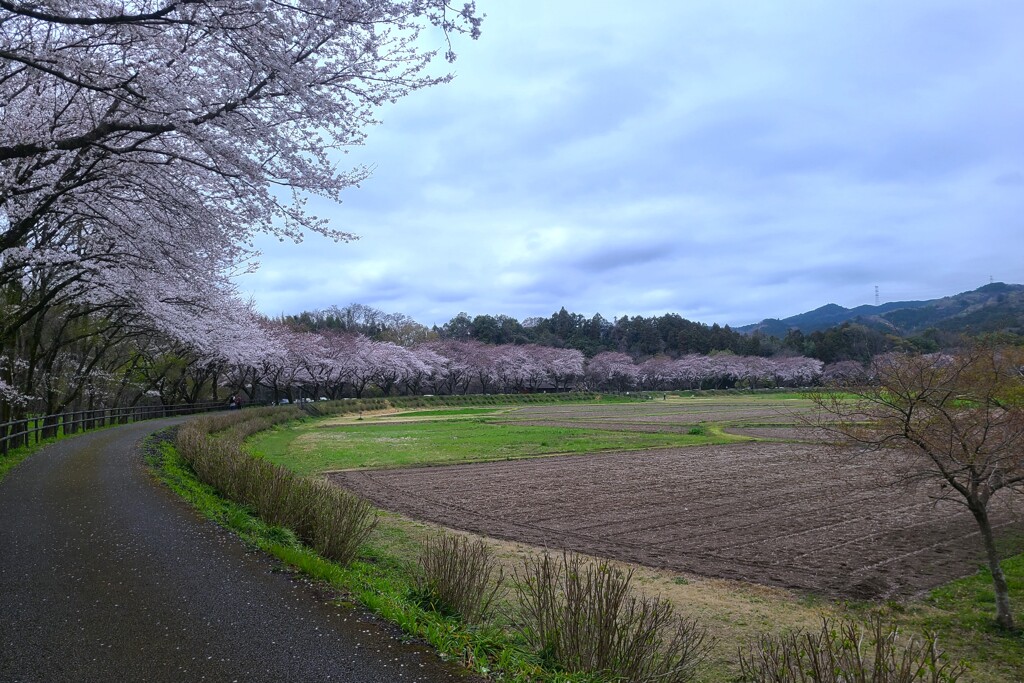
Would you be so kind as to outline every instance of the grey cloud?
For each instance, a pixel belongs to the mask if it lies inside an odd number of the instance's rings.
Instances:
[[[894,298],[928,298],[978,286],[989,278],[1020,282],[1019,253],[1024,248],[1022,176],[1024,97],[1024,6],[984,0],[970,6],[946,0],[880,4],[795,3],[787,13],[770,3],[738,6],[708,1],[651,3],[641,17],[606,4],[567,0],[535,8],[503,2],[489,18],[491,33],[462,49],[454,83],[417,94],[382,111],[383,124],[342,163],[374,163],[376,174],[339,206],[314,204],[336,227],[364,235],[353,245],[304,244],[266,254],[264,273],[242,279],[242,288],[275,313],[284,302],[296,310],[357,300],[443,323],[458,312],[545,316],[562,306],[586,314],[647,314],[669,310],[706,322],[741,324],[800,312],[833,301],[847,306],[870,302],[875,283]],[[570,243],[525,258],[524,234],[554,225],[573,235]]]
[[[589,274],[601,274],[612,271],[646,265],[667,259],[672,251],[672,246],[666,243],[654,244],[640,244],[632,245],[612,244],[579,256],[570,261],[571,266]]]
[[[1017,171],[1001,174],[993,180],[993,184],[1000,187],[1019,187],[1024,185],[1024,174]]]

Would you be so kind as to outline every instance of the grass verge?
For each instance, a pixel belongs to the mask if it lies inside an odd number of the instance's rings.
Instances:
[[[973,665],[970,678],[978,683],[993,683],[1007,681],[1024,681],[1024,612],[1024,553],[1004,559],[1001,564],[1009,586],[1013,612],[1017,620],[1018,629],[1014,634],[1001,629],[994,623],[994,594],[991,575],[987,568],[982,568],[974,575],[951,582],[934,589],[923,601],[893,606],[895,620],[908,628],[920,631],[929,630],[937,635],[945,648],[953,655],[969,660]]]

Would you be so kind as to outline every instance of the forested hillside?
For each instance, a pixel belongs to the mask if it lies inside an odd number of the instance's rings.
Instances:
[[[992,283],[974,290],[934,300],[920,301],[889,302],[875,306],[866,305],[849,309],[831,303],[811,311],[783,319],[768,318],[758,323],[737,328],[739,332],[784,337],[793,329],[805,334],[826,330],[850,321],[902,336],[911,336],[923,333],[931,329],[957,333],[994,333],[1005,332],[1020,334],[1024,331],[1024,285]]]
[[[778,344],[770,344],[762,335],[744,335],[727,326],[711,325],[690,321],[672,313],[654,317],[626,316],[609,321],[599,314],[588,317],[562,309],[547,318],[528,318],[522,321],[506,315],[478,315],[473,317],[461,312],[442,326],[426,327],[401,314],[387,314],[359,303],[343,308],[333,307],[326,310],[281,317],[279,321],[293,327],[309,331],[332,330],[360,333],[377,340],[407,343],[437,338],[464,341],[478,341],[490,344],[530,344],[579,350],[589,357],[604,351],[624,352],[634,356],[701,354],[725,351],[744,356],[768,356],[778,351]]]
[[[956,345],[964,335],[999,334],[1014,342],[1024,331],[1024,286],[994,283],[972,291],[932,301],[894,302],[848,309],[832,304],[785,320],[769,319],[758,325],[735,328],[692,321],[673,313],[649,317],[627,315],[609,320],[598,314],[589,317],[562,309],[550,316],[527,318],[521,321],[506,315],[471,315],[460,313],[443,325],[429,328],[402,314],[389,314],[361,304],[282,317],[277,321],[293,328],[308,331],[331,330],[363,334],[372,339],[408,345],[431,340],[476,341],[494,345],[529,344],[582,351],[589,358],[603,352],[621,352],[638,359],[664,355],[675,358],[690,354],[730,353],[739,356],[807,356],[829,364],[849,360],[865,362],[877,354],[895,350],[931,352]]]

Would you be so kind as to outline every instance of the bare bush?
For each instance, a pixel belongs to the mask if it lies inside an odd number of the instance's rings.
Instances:
[[[247,457],[243,466],[246,472],[245,489],[240,500],[253,508],[261,518],[269,524],[289,527],[293,529],[300,538],[309,534],[307,520],[309,503],[301,498],[301,488],[298,484],[296,475],[284,468],[262,460]]]
[[[179,429],[176,441],[179,452],[201,479],[229,498],[250,507],[266,522],[292,529],[296,536],[326,557],[342,564],[348,564],[377,524],[376,511],[367,501],[324,482],[303,478],[281,467],[248,455],[242,450],[241,443],[245,436],[291,418],[283,410],[271,409],[265,412],[254,410],[189,421]],[[210,431],[220,435],[211,437]]]
[[[302,481],[306,488],[304,495],[309,495],[310,505],[309,510],[312,529],[312,546],[322,555],[343,565],[349,564],[356,556],[359,546],[365,542],[378,523],[376,511],[369,502],[350,493],[326,483],[307,479]]]
[[[190,465],[200,479],[213,486],[229,497],[238,500],[244,490],[244,477],[237,451],[232,444],[210,439],[202,430],[201,425],[189,423],[178,429],[176,443],[180,454]]]
[[[706,630],[695,621],[676,614],[669,601],[635,596],[630,589],[632,572],[624,572],[607,564],[587,562],[578,556],[563,554],[559,560],[546,553],[540,557],[527,560],[522,574],[516,573],[516,581],[522,612],[522,634],[543,656],[565,670],[572,672],[591,672],[640,683],[649,682],[685,683],[693,680],[711,646]]]
[[[422,599],[430,603],[431,607],[439,612],[457,614],[468,623],[477,623],[483,620],[489,612],[495,598],[503,587],[504,574],[496,565],[491,548],[481,540],[471,541],[465,536],[442,533],[427,538],[419,558],[420,573],[417,579],[417,592]]]
[[[741,680],[748,683],[955,683],[964,672],[964,665],[945,661],[934,637],[927,636],[922,640],[913,639],[901,640],[895,627],[885,625],[877,614],[865,629],[852,622],[843,622],[836,626],[827,619],[823,619],[822,628],[818,633],[801,631],[778,636],[766,635],[746,653],[740,652]]]

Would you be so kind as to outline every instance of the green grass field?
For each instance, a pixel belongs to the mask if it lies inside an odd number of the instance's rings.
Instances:
[[[976,680],[1009,680],[1024,681],[1024,628],[1013,635],[1001,630],[994,624],[994,594],[991,575],[986,568],[976,574],[941,586],[932,591],[920,606],[911,603],[902,618],[915,629],[935,631],[946,646],[969,657],[981,674]],[[1001,565],[1009,585],[1011,600],[1019,626],[1024,619],[1024,555],[1017,555],[1001,561]],[[997,671],[1016,672],[1018,677],[1006,679],[998,676]]]
[[[382,468],[416,466],[522,458],[559,454],[571,454],[724,443],[745,439],[707,430],[702,434],[652,433],[557,427],[513,425],[477,418],[469,420],[443,420],[414,422],[374,423],[320,426],[315,422],[261,434],[249,444],[250,452],[302,474],[363,467]],[[447,415],[449,411],[429,411]]]

